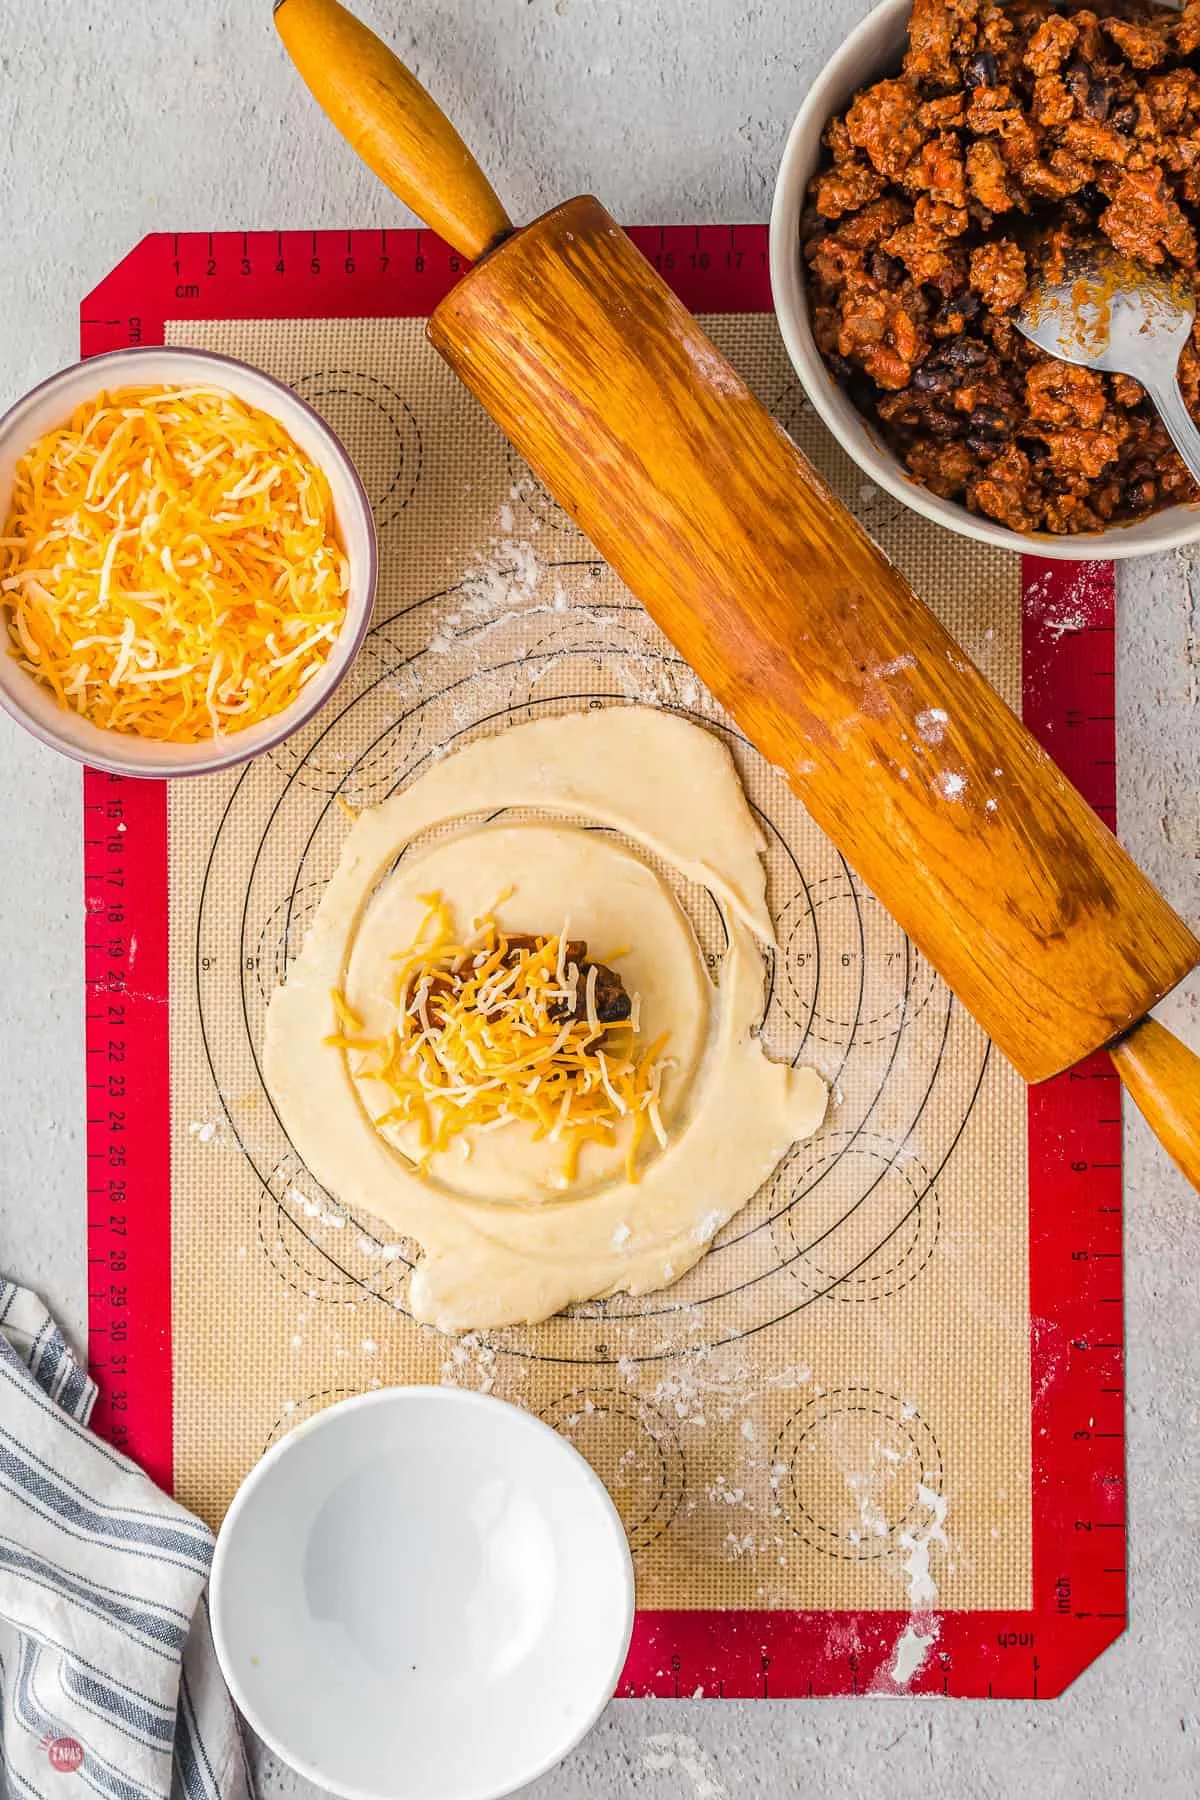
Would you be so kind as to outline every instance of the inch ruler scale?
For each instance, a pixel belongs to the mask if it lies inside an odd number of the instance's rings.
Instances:
[[[92,1424],[109,1441],[135,1458],[158,1483],[171,1486],[171,1430],[169,1058],[166,867],[167,811],[165,783],[137,781],[88,769],[84,775],[85,1018],[89,1362],[100,1389]]]
[[[1120,1102],[1117,1079],[1101,1056],[1029,1092],[1032,1476],[1034,1491],[1033,1607],[1027,1612],[939,1613],[939,1641],[908,1691],[967,1697],[1049,1697],[1061,1691],[1122,1631],[1125,1618],[1125,1554]],[[101,1386],[96,1427],[169,1487],[172,1467],[167,825],[166,786],[86,771],[84,776],[88,1105],[87,1148],[91,1366]],[[163,342],[167,320],[420,317],[428,314],[459,277],[463,261],[428,230],[159,233],[145,239],[81,305],[82,353]],[[879,1685],[907,1613],[639,1614],[639,1644],[619,1690],[628,1694],[755,1696],[863,1694]],[[1107,823],[1115,826],[1114,587],[1111,566],[1052,562],[1025,558],[1024,713],[1027,723]],[[769,312],[771,308],[765,226],[634,227],[631,236],[694,312]],[[721,1680],[712,1681],[713,1643],[720,1640]]]

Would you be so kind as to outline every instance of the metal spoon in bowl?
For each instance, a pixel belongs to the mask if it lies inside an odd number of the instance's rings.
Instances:
[[[1051,356],[1098,371],[1128,374],[1141,384],[1153,402],[1166,429],[1193,478],[1200,484],[1200,430],[1188,411],[1177,378],[1177,365],[1195,319],[1195,295],[1184,279],[1144,267],[1111,249],[1080,252],[1067,266],[1064,280],[1033,287],[1016,320],[1019,331]]]

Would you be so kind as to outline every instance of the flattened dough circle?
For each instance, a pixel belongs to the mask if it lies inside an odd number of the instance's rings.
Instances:
[[[312,1174],[345,1205],[370,1212],[421,1244],[425,1255],[409,1281],[413,1316],[451,1331],[542,1320],[573,1302],[618,1292],[645,1293],[677,1279],[705,1253],[716,1231],[750,1199],[791,1145],[820,1126],[826,1107],[826,1087],[816,1072],[771,1063],[755,1034],[763,1006],[763,945],[772,942],[760,837],[729,756],[717,738],[672,715],[649,709],[612,707],[519,725],[448,756],[404,791],[356,820],[287,982],[271,997],[263,1068],[280,1120]],[[713,894],[729,938],[717,988],[694,961],[704,1031],[688,1079],[678,1082],[670,1143],[635,1185],[603,1172],[562,1198],[454,1191],[442,1181],[422,1179],[375,1126],[343,1052],[325,1041],[335,1028],[330,989],[347,987],[352,1002],[370,998],[389,905],[401,906],[406,888],[392,868],[407,846],[429,830],[462,822],[451,862],[488,843],[485,820],[506,808],[529,808],[557,820],[543,840],[545,868],[592,836],[572,820],[618,831]],[[595,950],[625,937],[617,889],[597,890],[595,931],[578,929]],[[658,908],[664,954],[677,954],[676,925]],[[695,1012],[681,994],[672,1001],[683,1030]],[[608,841],[665,894],[665,887],[640,860]],[[538,929],[559,929],[560,920],[537,920]]]

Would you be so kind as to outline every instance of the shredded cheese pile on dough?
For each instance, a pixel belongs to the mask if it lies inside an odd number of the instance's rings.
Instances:
[[[581,1149],[587,1142],[609,1142],[625,1120],[631,1121],[625,1161],[627,1179],[636,1182],[638,1152],[649,1131],[664,1148],[668,1140],[659,1109],[666,1033],[644,1048],[637,1047],[639,1005],[635,998],[629,1020],[607,1027],[596,1014],[597,969],[569,961],[566,931],[514,947],[491,914],[477,922],[474,933],[463,941],[440,894],[421,896],[428,909],[415,945],[398,957],[395,1027],[382,1040],[363,1037],[363,1024],[337,989],[331,993],[337,1029],[326,1041],[357,1054],[354,1075],[383,1082],[396,1102],[376,1123],[416,1126],[422,1165],[458,1140],[469,1155],[470,1139],[462,1135],[518,1122],[532,1128],[534,1138],[563,1144],[562,1183],[574,1181]]]
[[[349,570],[336,538],[329,483],[276,421],[219,388],[184,387],[106,392],[42,438],[19,462],[0,552],[0,597],[7,609],[12,653],[58,700],[103,728],[189,744],[242,729],[285,708],[324,664],[345,617]]]

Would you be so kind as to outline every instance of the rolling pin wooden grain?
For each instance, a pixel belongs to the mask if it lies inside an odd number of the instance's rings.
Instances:
[[[279,0],[278,31],[315,98],[399,197],[477,265],[435,310],[429,337],[752,742],[782,772],[809,811],[1021,1073],[1037,1082],[1108,1046],[1120,1075],[1177,1163],[1200,1186],[1200,1060],[1145,1015],[1200,959],[1200,945],[919,598],[843,507],[601,205],[590,196],[573,199],[516,231],[456,133],[393,53],[335,0]],[[946,717],[937,745],[917,722],[936,709]]]

